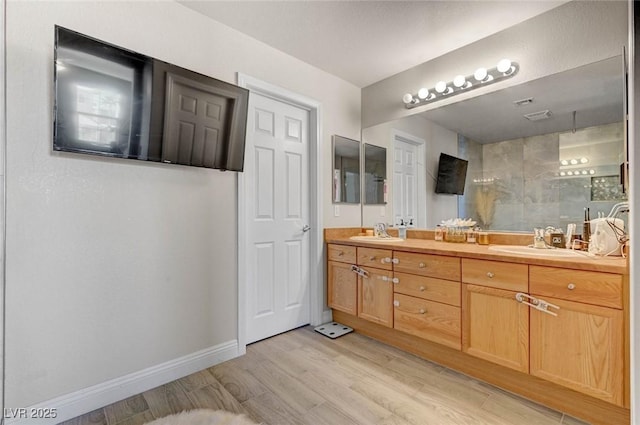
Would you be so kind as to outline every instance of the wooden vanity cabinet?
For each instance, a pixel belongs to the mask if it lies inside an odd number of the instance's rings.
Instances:
[[[357,305],[358,275],[352,271],[352,266],[354,266],[356,261],[356,247],[328,244],[327,251],[327,256],[329,260],[327,263],[327,302],[329,307],[353,315],[357,315]]]
[[[468,354],[513,369],[527,373],[529,372],[529,307],[516,301],[516,293],[521,292],[528,292],[528,265],[515,264],[464,258],[462,262],[462,315],[463,319],[462,334],[462,350]]]
[[[624,317],[622,307],[622,276],[608,273],[591,272],[536,266],[530,266],[530,277],[531,295],[558,306],[554,316],[532,308],[530,313],[531,327],[530,333],[531,347],[531,374],[575,390],[620,406],[624,405]]]

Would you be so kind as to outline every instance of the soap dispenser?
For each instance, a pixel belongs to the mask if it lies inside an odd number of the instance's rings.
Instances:
[[[407,238],[406,233],[406,229],[407,229],[403,219],[402,218],[398,227],[398,235],[401,239],[405,239]]]

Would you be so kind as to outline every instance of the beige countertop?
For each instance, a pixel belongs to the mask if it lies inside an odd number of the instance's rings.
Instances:
[[[415,239],[409,238],[401,242],[376,242],[356,241],[345,235],[332,235],[326,234],[325,242],[329,243],[401,251],[459,257],[509,262],[567,268],[572,269],[628,274],[628,266],[626,258],[616,257],[593,257],[585,255],[584,258],[578,257],[541,257],[521,254],[506,253],[489,250],[489,246],[466,243],[456,243],[444,242],[426,239]]]

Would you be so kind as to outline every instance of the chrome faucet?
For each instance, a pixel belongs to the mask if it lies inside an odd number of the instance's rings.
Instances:
[[[386,224],[381,222],[382,223],[375,223],[374,226],[374,236],[382,238],[386,238],[390,237],[387,232],[387,228]]]

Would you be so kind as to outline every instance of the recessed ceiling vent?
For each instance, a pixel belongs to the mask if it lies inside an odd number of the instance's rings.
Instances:
[[[513,101],[513,104],[516,106],[522,106],[530,104],[533,102],[533,97],[528,97],[530,98],[526,98],[518,100]]]
[[[552,114],[550,110],[545,110],[541,111],[527,114],[524,115],[525,118],[531,121],[537,121],[546,119],[550,118]]]

